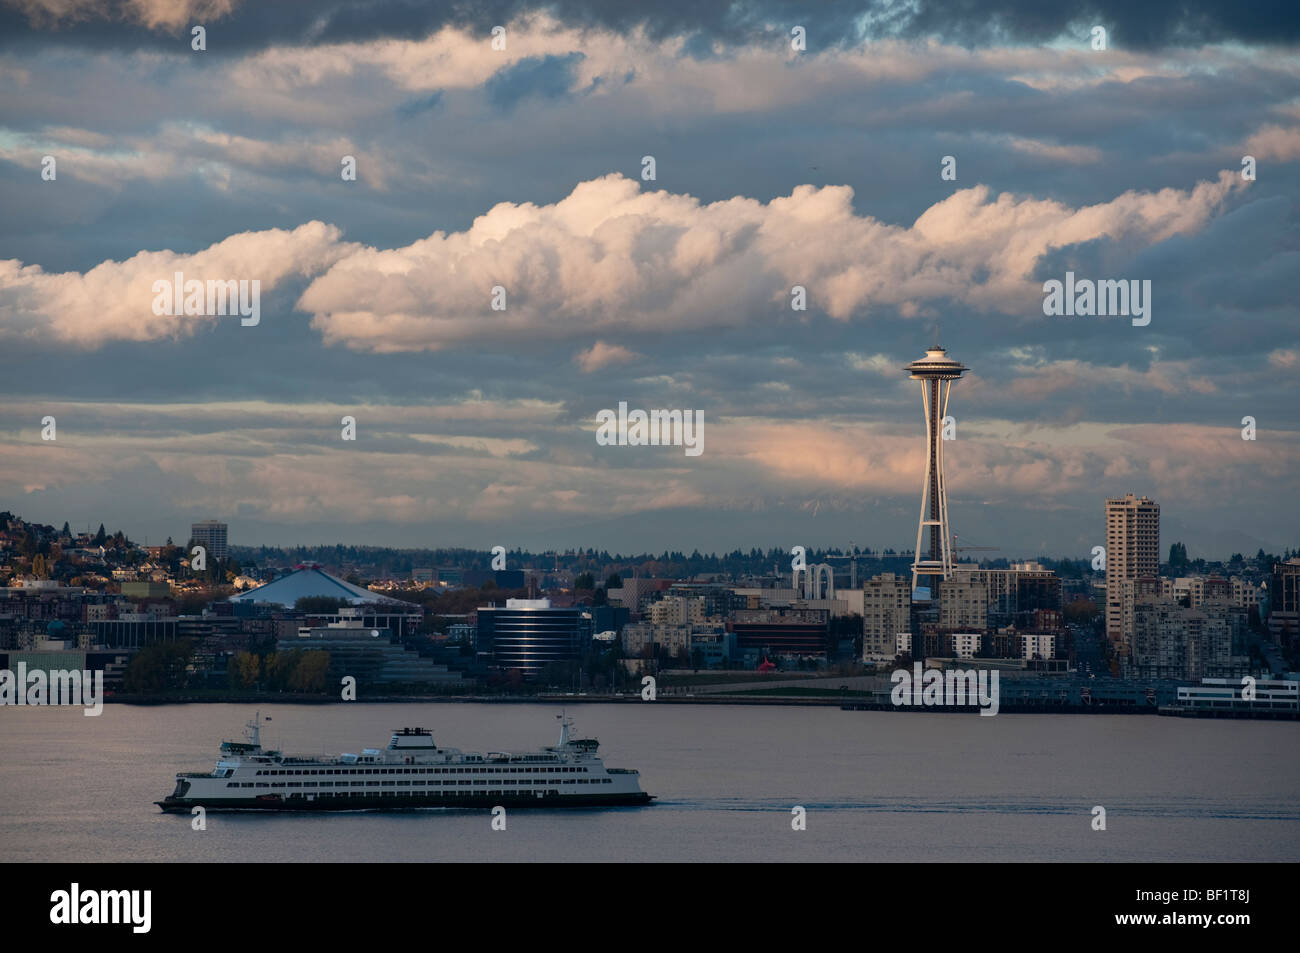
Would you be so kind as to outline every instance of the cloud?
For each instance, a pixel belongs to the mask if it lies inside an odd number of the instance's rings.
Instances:
[[[294,135],[276,142],[223,132],[190,122],[165,122],[151,135],[113,137],[90,130],[68,127],[47,128],[38,133],[13,134],[0,141],[0,158],[28,168],[39,168],[43,155],[54,155],[59,177],[79,178],[99,186],[116,189],[132,178],[157,181],[189,175],[211,182],[215,177],[229,177],[231,168],[238,168],[253,176],[313,174],[327,180],[338,177],[342,157],[363,152],[349,139],[342,136]],[[393,165],[381,151],[366,152],[359,181],[382,190],[395,172]]]
[[[355,249],[310,284],[298,302],[328,342],[380,353],[440,349],[509,334],[555,339],[619,331],[674,332],[779,320],[788,290],[795,283],[807,287],[811,303],[837,320],[859,319],[882,307],[921,317],[948,300],[978,309],[1031,315],[1041,310],[1041,283],[1032,279],[1039,260],[1054,248],[1106,239],[1139,249],[1201,228],[1232,193],[1246,187],[1239,175],[1228,171],[1187,191],[1127,192],[1110,201],[1074,209],[1052,200],[992,194],[985,185],[961,190],[931,206],[908,228],[854,213],[851,187],[802,185],[766,204],[740,196],[710,204],[666,191],[642,191],[638,183],[617,173],[579,184],[555,205],[500,203],[462,232],[437,232],[402,249]],[[492,287],[506,288],[508,305],[502,312],[488,307]]]
[[[581,183],[555,205],[500,203],[462,232],[440,232],[390,251],[341,242],[339,228],[314,221],[294,229],[239,233],[192,255],[143,251],[124,262],[106,261],[87,272],[50,273],[17,260],[0,261],[0,334],[48,338],[91,348],[112,340],[144,341],[180,337],[215,319],[153,315],[151,283],[179,271],[198,279],[259,279],[265,292],[290,275],[315,276],[297,302],[327,343],[380,353],[444,349],[511,334],[560,340],[602,332],[672,333],[782,320],[787,290],[796,283],[807,287],[812,305],[839,321],[864,318],[884,307],[910,318],[950,301],[982,311],[1034,315],[1041,307],[1041,285],[1031,277],[1041,258],[1055,248],[1106,239],[1138,249],[1199,229],[1244,182],[1227,170],[1214,182],[1201,182],[1189,191],[1128,192],[1106,203],[1073,209],[1055,201],[1001,194],[995,198],[985,185],[957,191],[928,208],[909,228],[854,213],[851,187],[802,185],[766,204],[740,196],[706,205],[688,195],[642,191],[637,182],[617,174]],[[583,360],[592,369],[622,354],[594,347]],[[497,286],[506,289],[506,310],[489,307]]]
[[[259,280],[264,293],[292,275],[313,275],[353,249],[342,241],[339,228],[311,221],[292,230],[275,229],[237,234],[190,255],[166,251],[143,251],[124,261],[105,261],[86,272],[51,273],[16,260],[0,260],[0,335],[52,340],[82,348],[97,347],[114,340],[145,341],[180,338],[216,321],[232,319],[212,316],[174,316],[153,314],[153,282],[182,271],[186,280]]]
[[[620,345],[612,345],[602,341],[597,341],[590,348],[580,352],[575,356],[575,360],[584,372],[589,373],[612,364],[628,363],[641,356]]]
[[[1060,38],[1086,42],[1091,24],[1105,24],[1110,31],[1112,48],[1194,47],[1217,41],[1280,44],[1300,39],[1300,18],[1291,4],[1271,5],[1266,16],[1242,16],[1234,0],[1154,0],[1136,5],[1128,0],[1091,0],[1087,3],[1053,6],[1019,0],[985,0],[956,4],[934,0],[828,0],[816,6],[816,17],[809,18],[807,5],[793,0],[746,0],[725,4],[672,3],[651,5],[590,0],[517,0],[472,4],[430,4],[393,0],[373,0],[362,5],[344,0],[291,4],[237,4],[236,0],[6,0],[6,5],[24,14],[36,29],[82,22],[125,21],[150,30],[166,29],[202,17],[230,16],[231,41],[246,47],[278,42],[313,45],[348,36],[384,39],[422,33],[450,24],[484,30],[513,16],[545,11],[577,28],[684,38],[707,50],[720,43],[789,42],[788,24],[808,23],[809,45],[851,46],[867,38],[894,37],[904,39],[942,37],[967,46],[983,42],[1042,43]],[[143,42],[142,37],[104,31],[105,37],[120,43]],[[78,39],[99,37],[89,31]]]
[[[1269,353],[1268,358],[1269,364],[1275,367],[1283,369],[1290,369],[1300,367],[1300,351],[1293,349],[1276,349]]]
[[[1275,125],[1270,125],[1260,129],[1247,140],[1244,148],[1246,153],[1253,155],[1258,159],[1275,159],[1286,163],[1300,158],[1300,127],[1286,127]]]
[[[187,25],[207,23],[228,17],[239,5],[239,0],[5,0],[5,4],[24,13],[33,26],[55,28],[71,23],[101,20],[123,20],[153,30],[174,31]]]
[[[1069,146],[1045,142],[1040,140],[1024,137],[1011,137],[1008,142],[1010,148],[1025,154],[1067,164],[1093,164],[1101,161],[1103,157],[1102,151],[1094,147],[1082,146]]]

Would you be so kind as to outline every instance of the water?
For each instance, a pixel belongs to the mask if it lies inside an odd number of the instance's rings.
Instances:
[[[506,832],[492,831],[488,811],[436,809],[394,814],[276,815],[208,814],[207,831],[195,832],[187,815],[163,815],[152,803],[173,788],[175,771],[210,771],[220,739],[239,737],[252,705],[108,706],[97,719],[66,708],[0,708],[0,861],[751,861],[1300,861],[1300,724],[1121,716],[924,714],[845,712],[835,709],[636,703],[575,705],[578,736],[598,736],[608,766],[639,768],[643,788],[660,799],[650,808],[510,811]],[[528,749],[556,742],[556,706],[511,704],[350,705],[274,706],[262,742],[291,754],[335,753],[385,745],[392,728],[413,724],[432,728],[439,744],[471,750]],[[1091,830],[1093,805],[1107,808],[1107,831]],[[791,830],[791,807],[807,809],[807,830]]]

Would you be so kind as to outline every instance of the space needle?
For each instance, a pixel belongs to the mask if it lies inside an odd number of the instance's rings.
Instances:
[[[942,432],[952,382],[960,378],[969,368],[949,358],[945,349],[936,344],[926,350],[926,356],[909,364],[905,369],[910,373],[910,379],[921,381],[923,405],[926,423],[927,464],[923,489],[915,556],[912,573],[912,588],[917,589],[919,577],[939,576],[942,580],[949,578],[953,569],[951,536],[949,530],[943,465]],[[922,549],[928,528],[928,552]]]

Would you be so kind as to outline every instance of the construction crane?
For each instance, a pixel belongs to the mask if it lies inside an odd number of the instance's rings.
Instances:
[[[849,560],[851,568],[851,584],[850,588],[856,590],[857,586],[856,563],[858,556],[854,543],[850,540],[849,551],[850,555],[831,556],[829,555],[823,557],[826,561],[843,560]]]
[[[958,534],[953,532],[953,541],[952,552],[987,551],[1000,551],[1000,547],[982,546],[957,546]]]

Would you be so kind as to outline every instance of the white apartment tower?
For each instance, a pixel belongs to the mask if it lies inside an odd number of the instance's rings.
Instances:
[[[1131,610],[1126,612],[1124,582],[1144,577],[1158,578],[1160,560],[1159,505],[1145,496],[1139,498],[1130,493],[1124,497],[1108,499],[1105,504],[1106,528],[1106,609],[1105,616],[1107,637],[1113,642],[1131,644],[1131,634],[1125,626],[1126,616],[1131,619]]]

